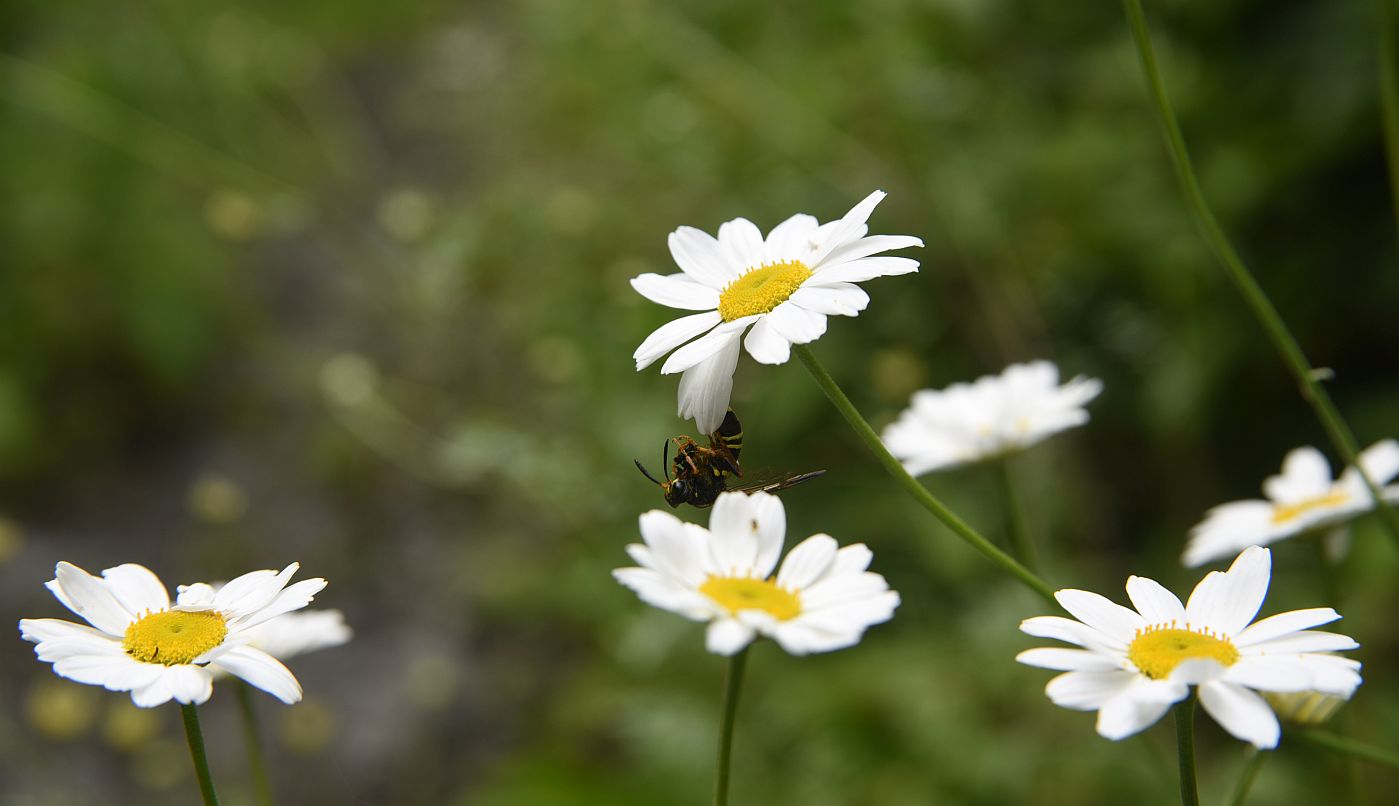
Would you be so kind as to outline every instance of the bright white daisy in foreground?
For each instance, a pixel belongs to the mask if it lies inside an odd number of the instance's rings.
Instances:
[[[1058,368],[1049,361],[1010,365],[1000,375],[984,376],[971,383],[956,383],[942,390],[921,390],[913,394],[911,404],[881,436],[891,453],[902,461],[909,473],[916,475],[976,462],[1027,448],[1058,432],[1086,423],[1090,418],[1083,406],[1102,392],[1100,380],[1079,376],[1060,386]]]
[[[1207,513],[1205,520],[1192,529],[1182,560],[1187,567],[1195,567],[1214,560],[1231,556],[1247,545],[1265,545],[1305,532],[1337,526],[1375,509],[1374,499],[1360,474],[1352,467],[1347,467],[1338,480],[1333,480],[1330,466],[1321,452],[1311,446],[1292,450],[1285,458],[1281,474],[1267,479],[1262,486],[1268,500],[1256,499],[1232,502],[1216,506]],[[1399,442],[1389,439],[1377,443],[1359,455],[1360,464],[1375,485],[1384,485],[1399,474]],[[1399,486],[1385,489],[1386,500],[1399,500]]]
[[[741,342],[753,358],[763,364],[781,364],[789,360],[791,344],[807,344],[825,333],[827,315],[857,316],[868,304],[869,296],[855,284],[878,277],[916,272],[919,262],[908,258],[878,255],[885,251],[923,245],[919,238],[908,236],[867,235],[866,221],[886,193],[876,190],[837,221],[821,224],[811,215],[796,214],[772,229],[765,239],[754,223],[739,217],[720,226],[717,239],[693,227],[680,227],[669,236],[670,251],[681,272],[669,275],[646,273],[631,279],[632,287],[648,299],[669,307],[703,312],[676,319],[657,329],[633,353],[639,371],[674,349],[662,367],[662,374],[683,373],[679,386],[679,416],[696,420],[698,430],[708,434],[718,428],[728,407]]]
[[[1271,565],[1270,551],[1254,546],[1241,553],[1227,572],[1211,572],[1197,585],[1186,605],[1153,580],[1131,576],[1125,588],[1136,610],[1125,608],[1095,593],[1068,589],[1055,592],[1057,601],[1078,620],[1054,616],[1029,618],[1020,625],[1023,633],[1064,641],[1083,648],[1039,648],[1021,652],[1016,659],[1024,664],[1066,672],[1049,681],[1045,692],[1055,704],[1075,710],[1097,710],[1097,733],[1117,741],[1151,726],[1175,703],[1187,697],[1191,684],[1198,688],[1201,706],[1229,733],[1260,748],[1275,748],[1281,731],[1275,714],[1258,692],[1314,691],[1348,698],[1360,684],[1359,662],[1328,653],[1357,648],[1358,644],[1345,635],[1309,629],[1341,618],[1331,607],[1286,612],[1253,622],[1269,588]]]
[[[18,623],[24,639],[37,643],[36,654],[41,661],[52,663],[54,672],[64,678],[117,691],[130,691],[136,706],[153,707],[173,699],[181,703],[202,703],[211,696],[213,667],[234,674],[289,704],[301,700],[301,687],[289,670],[267,652],[248,645],[250,633],[269,620],[306,606],[327,582],[318,578],[287,584],[300,565],[293,563],[280,572],[261,569],[233,579],[214,594],[209,584],[183,586],[173,605],[164,584],[148,569],[138,564],[126,564],[104,570],[99,578],[69,563],[59,562],[55,579],[45,584],[60,602],[93,626],[56,619],[23,619]]]
[[[786,514],[779,498],[762,492],[750,494],[723,493],[713,507],[709,528],[682,522],[670,513],[654,510],[640,516],[640,529],[646,545],[630,544],[626,551],[641,566],[614,570],[613,576],[647,603],[697,621],[708,621],[707,644],[709,651],[732,656],[762,634],[771,637],[789,653],[797,655],[841,649],[858,643],[867,627],[889,620],[900,600],[881,575],[866,571],[873,554],[861,543],[840,548],[830,535],[815,534],[794,547],[773,577],[784,542]]]
[[[259,649],[283,661],[302,654],[345,644],[352,638],[353,632],[338,609],[312,610],[307,609],[289,613],[253,626],[243,634],[249,646]],[[190,603],[212,601],[225,583],[201,584],[179,587],[182,600]]]

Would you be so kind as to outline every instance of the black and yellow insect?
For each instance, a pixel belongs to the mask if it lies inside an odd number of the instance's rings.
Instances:
[[[737,487],[729,487],[730,479],[743,477],[739,459],[743,443],[743,431],[736,414],[730,409],[717,430],[709,435],[709,446],[702,446],[686,434],[667,440],[664,445],[662,467],[666,472],[665,480],[657,480],[635,459],[636,466],[649,480],[661,487],[666,501],[674,508],[686,503],[699,508],[708,508],[725,491],[753,492],[757,491],[774,492],[825,474],[822,470],[761,481]],[[677,447],[673,463],[668,455],[671,443]]]

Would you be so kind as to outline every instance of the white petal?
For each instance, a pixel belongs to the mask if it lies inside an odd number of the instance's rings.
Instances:
[[[136,616],[124,608],[111,592],[104,580],[92,576],[82,569],[67,562],[59,562],[56,567],[55,578],[49,585],[62,590],[60,600],[74,612],[102,631],[112,635],[121,636]]]
[[[737,268],[728,263],[717,240],[703,231],[691,227],[683,226],[676,229],[668,238],[668,243],[673,259],[682,270],[697,282],[717,290],[722,288],[738,276]]]
[[[1343,634],[1321,631],[1298,631],[1272,640],[1239,647],[1243,655],[1274,655],[1296,653],[1333,652],[1356,649],[1360,645],[1352,638]]]
[[[1300,521],[1281,525],[1273,523],[1273,505],[1260,499],[1226,503],[1212,508],[1204,521],[1192,528],[1182,561],[1188,567],[1197,567],[1211,561],[1235,556],[1243,549],[1251,545],[1264,545],[1298,532]]]
[[[1392,439],[1387,439],[1377,443],[1364,451],[1359,457],[1359,464],[1365,470],[1371,481],[1378,485],[1383,485],[1399,474],[1399,443]]]
[[[169,608],[170,601],[167,589],[155,574],[145,567],[138,564],[125,564],[102,571],[102,575],[107,582],[108,589],[128,612],[138,616],[146,613],[163,611]]]
[[[1130,576],[1126,586],[1128,595],[1137,611],[1151,624],[1168,624],[1174,622],[1183,626],[1186,619],[1184,607],[1175,595],[1153,580],[1144,577]]]
[[[776,579],[776,584],[780,587],[789,590],[801,590],[808,587],[828,572],[835,560],[838,548],[837,542],[829,535],[817,534],[807,538],[792,549],[783,562]]]
[[[754,501],[750,501],[750,497],[742,493],[724,493],[719,496],[711,511],[709,526],[711,537],[709,548],[714,565],[724,576],[747,577],[760,577],[767,576],[756,570],[759,548],[759,536],[761,527]]]
[[[765,262],[767,253],[766,245],[759,229],[751,221],[741,217],[732,220],[721,225],[718,232],[718,241],[726,256],[729,264],[740,271],[754,268]]]
[[[780,556],[785,539],[785,510],[780,498],[766,492],[755,492],[749,495],[751,510],[757,523],[758,552],[754,567],[755,573],[763,577],[770,576]]]
[[[243,633],[250,645],[282,660],[302,654],[344,644],[352,638],[352,630],[345,622],[343,614],[338,610],[311,610],[286,614]]]
[[[279,572],[268,570],[260,570],[247,573],[231,580],[216,592],[213,606],[230,617],[239,618],[255,612],[270,603],[284,587],[299,567],[299,563],[292,563]]]
[[[651,333],[636,350],[633,355],[638,372],[648,366],[661,356],[692,338],[709,330],[723,320],[716,310],[672,320]]]
[[[866,229],[865,225],[875,208],[886,195],[882,190],[875,190],[843,216],[839,221],[826,225],[818,249],[812,254],[808,265],[813,267],[822,262],[827,255],[851,241],[864,236]]]
[[[278,593],[270,603],[239,621],[239,628],[252,627],[284,614],[303,608],[311,602],[316,594],[325,588],[327,581],[322,578],[312,578],[289,585]]]
[[[842,576],[866,571],[872,560],[872,552],[865,544],[859,543],[843,547],[837,553],[837,557],[830,571],[830,576]]]
[[[630,280],[631,286],[640,294],[653,302],[673,308],[698,311],[715,310],[719,302],[719,290],[695,281],[685,274],[662,275],[654,273],[644,273]]]
[[[1210,627],[1231,637],[1246,627],[1257,614],[1266,596],[1271,574],[1271,555],[1269,549],[1253,546],[1244,550],[1217,584],[1219,588],[1212,594],[1205,592],[1205,598],[1197,602],[1198,587],[1187,606],[1187,615],[1193,624]]]
[[[770,316],[760,318],[750,330],[744,340],[744,345],[751,356],[760,363],[774,365],[786,363],[790,357],[790,342],[776,331]]]
[[[769,262],[782,262],[790,260],[800,260],[805,262],[813,251],[815,246],[812,239],[819,225],[818,220],[808,214],[796,214],[774,227],[766,238],[767,253]]]
[[[1243,686],[1260,691],[1291,692],[1313,689],[1313,676],[1309,668],[1296,657],[1249,656],[1240,658],[1237,662],[1228,667],[1223,677],[1226,682]]]
[[[1106,671],[1072,671],[1055,677],[1046,685],[1045,692],[1054,704],[1074,710],[1098,710],[1105,703],[1126,691],[1136,680],[1136,674],[1120,670]]]
[[[214,587],[206,583],[197,583],[189,585],[181,585],[177,587],[178,592],[176,604],[182,607],[213,607],[217,591]]]
[[[1085,650],[1050,647],[1026,650],[1016,655],[1015,660],[1026,665],[1062,671],[1108,671],[1120,669],[1114,660],[1098,653]]]
[[[653,551],[651,557],[655,570],[687,586],[696,587],[704,581],[709,570],[705,560],[708,535],[704,534],[697,539],[687,531],[687,525],[669,513],[658,510],[652,510],[639,517],[639,526],[643,538]],[[692,527],[702,532],[702,527]]]
[[[838,283],[831,286],[805,285],[795,291],[789,299],[792,303],[808,310],[827,315],[855,316],[866,308],[870,300],[869,295],[858,286],[847,283]]]
[[[836,284],[857,283],[880,277],[900,275],[917,272],[919,265],[918,261],[909,258],[884,256],[864,258],[824,268],[808,280],[808,284],[815,286],[831,286]]]
[[[848,242],[830,252],[822,262],[823,267],[863,258],[883,252],[913,247],[923,247],[923,241],[919,238],[912,236],[875,235]]]
[[[720,353],[727,347],[738,342],[740,332],[757,317],[745,317],[731,322],[721,322],[705,335],[677,349],[662,366],[661,374],[671,374],[687,370]]]
[[[1281,475],[1268,478],[1263,485],[1264,492],[1272,501],[1293,502],[1328,494],[1332,481],[1331,469],[1323,453],[1312,447],[1303,447],[1292,450],[1284,459]]]
[[[184,704],[200,704],[207,701],[212,693],[212,675],[206,668],[185,664],[169,666],[165,676],[165,681],[169,688],[173,699]]]
[[[1172,705],[1172,701],[1157,699],[1142,699],[1137,696],[1140,688],[1140,683],[1135,683],[1130,689],[1108,701],[1100,708],[1096,725],[1097,732],[1106,738],[1116,741],[1126,738],[1141,731],[1157,722]]]
[[[219,656],[212,664],[218,666],[276,697],[284,703],[291,704],[298,702],[302,697],[302,688],[290,671],[280,662],[265,652],[251,647],[233,647]]]
[[[721,655],[730,656],[735,654],[749,644],[755,636],[755,631],[750,627],[733,618],[726,618],[714,621],[709,625],[706,635],[706,646],[709,651]]]
[[[643,602],[657,608],[676,613],[692,620],[708,620],[719,614],[720,608],[693,589],[684,586],[672,578],[648,568],[621,568],[613,570],[612,575],[619,583],[635,592]]]
[[[1225,730],[1238,739],[1249,742],[1260,749],[1270,749],[1276,747],[1280,732],[1279,725],[1273,711],[1259,695],[1243,687],[1222,681],[1218,681],[1199,686],[1200,702],[1204,708]]]
[[[1115,603],[1096,593],[1071,589],[1065,589],[1055,592],[1055,599],[1074,617],[1112,639],[1124,643],[1133,639],[1137,631],[1147,625],[1144,619],[1136,612]]]
[[[1118,652],[1125,652],[1128,639],[1113,638],[1085,624],[1059,616],[1042,616],[1027,619],[1021,622],[1020,630],[1031,636],[1060,640],[1090,649],[1114,650]]]
[[[22,639],[37,643],[61,640],[96,640],[110,643],[113,639],[109,635],[86,625],[82,625],[64,620],[63,619],[21,619],[19,623]]]
[[[1251,625],[1233,637],[1234,643],[1241,648],[1272,640],[1300,630],[1304,630],[1338,620],[1342,618],[1333,608],[1313,608],[1281,613],[1261,620]]]
[[[711,433],[719,428],[729,405],[733,382],[733,376],[740,350],[740,338],[735,334],[730,342],[716,354],[685,371],[680,380],[678,390],[678,415],[684,419],[694,419],[698,430],[703,433]]]
[[[780,304],[766,316],[778,333],[793,344],[806,344],[819,338],[826,330],[827,323],[825,315],[804,309],[794,304],[790,300]]]

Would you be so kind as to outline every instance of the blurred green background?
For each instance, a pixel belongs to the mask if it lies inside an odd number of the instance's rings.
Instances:
[[[316,604],[343,609],[358,634],[348,646],[293,660],[307,699],[291,709],[262,697],[275,784],[285,804],[705,804],[725,661],[704,653],[701,628],[644,605],[610,579],[642,511],[663,503],[630,461],[655,462],[664,438],[693,429],[675,417],[675,378],[633,370],[631,350],[672,313],[637,296],[626,279],[644,271],[674,272],[664,238],[681,223],[709,230],[740,214],[767,229],[797,210],[835,219],[876,186],[889,191],[871,231],[923,236],[920,274],[867,283],[873,302],[859,319],[836,319],[814,350],[878,428],[892,419],[916,387],[945,385],[1039,356],[1106,381],[1090,424],[1015,461],[1050,582],[1119,594],[1128,573],[1152,575],[1185,594],[1199,577],[1177,564],[1185,533],[1212,504],[1252,496],[1290,448],[1325,439],[1184,213],[1118,4],[949,0],[789,3],[524,0],[513,3],[244,2],[236,6],[144,1],[0,4],[0,605],[9,619],[64,613],[42,586],[60,558],[92,570],[141,561],[173,585],[297,561],[332,582]],[[1046,608],[933,523],[885,478],[796,363],[761,370],[745,357],[735,383],[748,467],[830,472],[786,494],[790,543],[818,530],[868,545],[905,604],[856,649],[798,660],[764,644],[753,653],[736,736],[735,804],[1172,803],[1177,795],[1169,725],[1118,745],[1095,736],[1091,716],[1054,708],[1041,693],[1051,673],[1015,665],[1019,620]],[[1365,444],[1397,434],[1396,245],[1377,115],[1373,4],[1173,0],[1148,5],[1167,77],[1211,201],[1316,364],[1334,369],[1333,394]],[[58,680],[15,635],[0,658],[0,803],[192,803],[195,788],[174,707],[138,712],[125,696]],[[1347,711],[1352,735],[1399,749],[1395,547],[1367,520],[1348,559],[1344,630],[1360,640],[1367,681]],[[1331,759],[1287,743],[1261,776],[1251,804],[1307,803],[1335,796],[1346,772]],[[250,803],[234,698],[218,689],[202,713],[225,802]],[[927,480],[967,520],[999,539],[1006,523],[992,472],[974,467]],[[1310,546],[1282,544],[1267,611],[1324,604]],[[1207,802],[1228,792],[1247,752],[1201,717],[1201,779]],[[1399,777],[1365,767],[1358,784],[1378,802]]]

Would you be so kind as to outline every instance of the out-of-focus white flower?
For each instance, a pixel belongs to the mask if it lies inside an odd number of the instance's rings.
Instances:
[[[911,404],[883,433],[883,441],[894,456],[900,459],[911,474],[917,475],[989,459],[1029,447],[1058,432],[1086,423],[1090,417],[1083,407],[1103,390],[1100,380],[1080,376],[1060,386],[1058,368],[1049,361],[1010,365],[1000,375],[984,376],[971,383],[956,383],[942,390],[921,390],[913,394]]]
[[[1054,703],[1074,710],[1097,710],[1097,733],[1114,741],[1132,735],[1155,723],[1174,703],[1186,698],[1192,685],[1198,688],[1201,706],[1229,733],[1260,748],[1276,747],[1280,732],[1276,715],[1258,692],[1318,692],[1348,698],[1360,684],[1359,663],[1330,653],[1359,647],[1348,636],[1309,629],[1341,618],[1331,607],[1286,612],[1253,622],[1267,593],[1271,572],[1270,551],[1256,546],[1243,551],[1226,572],[1211,572],[1197,585],[1186,605],[1153,580],[1132,576],[1125,585],[1135,610],[1120,606],[1093,592],[1067,589],[1056,592],[1056,599],[1077,620],[1050,615],[1025,620],[1020,629],[1028,634],[1073,643],[1082,649],[1042,648],[1027,650],[1016,656],[1020,663],[1066,672],[1049,681],[1045,691]]]
[[[1304,532],[1337,526],[1375,509],[1375,501],[1361,475],[1352,467],[1347,467],[1338,479],[1333,480],[1330,466],[1319,450],[1301,446],[1285,456],[1281,474],[1267,479],[1262,486],[1267,500],[1258,499],[1230,502],[1212,508],[1203,521],[1192,529],[1183,557],[1185,566],[1194,567],[1232,555],[1248,545],[1266,545]],[[1388,438],[1373,445],[1359,456],[1359,462],[1375,485],[1384,485],[1399,474],[1399,442]],[[1399,486],[1384,489],[1386,501],[1399,499]]]
[[[173,699],[181,703],[202,703],[211,696],[213,667],[230,673],[290,704],[301,700],[301,687],[289,670],[267,652],[248,645],[248,635],[261,624],[307,605],[327,583],[321,578],[287,584],[300,565],[293,563],[280,572],[269,570],[255,571],[235,578],[216,592],[207,583],[181,587],[173,605],[164,584],[148,569],[133,563],[106,569],[98,578],[71,564],[59,562],[55,579],[45,584],[60,602],[93,626],[56,619],[23,619],[18,623],[23,638],[36,643],[36,655],[62,677],[116,691],[129,691],[136,706],[153,707]]]
[[[791,655],[837,650],[858,643],[867,627],[889,620],[900,600],[881,575],[867,571],[873,555],[863,543],[839,548],[834,538],[824,534],[812,535],[791,550],[773,577],[785,538],[785,513],[781,501],[768,493],[727,493],[720,495],[712,511],[709,529],[685,522],[656,509],[640,516],[640,529],[646,545],[630,544],[626,550],[641,567],[615,569],[613,576],[649,604],[708,624],[707,649],[722,655],[734,655],[761,634],[771,637]]]
[[[867,235],[866,221],[886,193],[874,191],[839,220],[822,225],[812,215],[796,214],[772,229],[765,239],[754,223],[739,217],[720,226],[717,239],[693,227],[680,227],[669,236],[670,252],[682,272],[668,275],[645,273],[630,280],[634,289],[648,299],[669,307],[700,312],[671,321],[653,332],[633,353],[639,371],[674,349],[662,368],[662,374],[681,372],[677,409],[682,418],[694,418],[701,433],[716,431],[728,407],[741,339],[751,357],[763,364],[783,364],[789,359],[791,345],[813,342],[826,331],[827,315],[855,316],[867,306],[870,297],[856,284],[877,277],[915,272],[919,264],[910,258],[881,256],[885,251],[923,245],[919,237]]]

